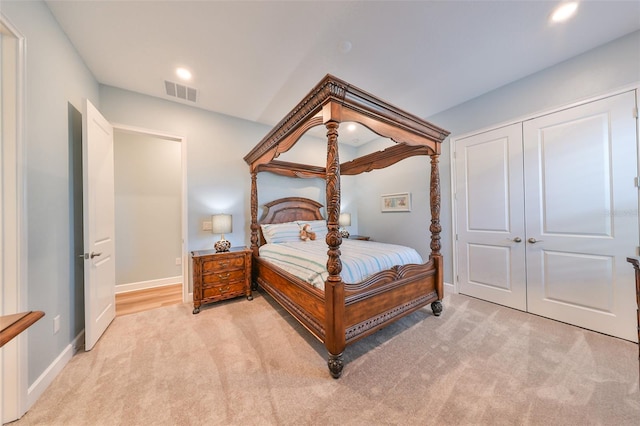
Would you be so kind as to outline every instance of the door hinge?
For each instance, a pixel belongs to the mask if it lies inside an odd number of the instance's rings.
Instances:
[[[636,107],[634,107],[632,112],[633,118],[638,118],[638,108]]]
[[[634,255],[639,256],[640,256],[640,246],[638,247],[636,247],[636,254]]]
[[[640,178],[638,177],[634,177],[634,185],[639,188],[640,188]]]
[[[455,240],[458,241],[458,234],[455,235]]]

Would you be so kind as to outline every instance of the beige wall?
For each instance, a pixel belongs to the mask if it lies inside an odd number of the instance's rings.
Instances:
[[[26,218],[21,218],[27,229],[27,239],[20,242],[26,253],[25,263],[27,270],[20,285],[27,287],[27,309],[44,311],[46,316],[28,329],[28,386],[37,385],[27,399],[32,398],[48,382],[45,378],[36,383],[42,374],[53,369],[52,364],[68,354],[74,338],[80,334],[84,325],[84,311],[80,309],[83,298],[83,289],[75,286],[75,273],[74,230],[72,222],[74,198],[72,183],[73,170],[70,166],[70,149],[69,105],[82,112],[83,98],[87,98],[95,105],[99,105],[99,85],[43,2],[27,1],[2,1],[0,8],[9,21],[26,39],[24,122],[24,190]],[[54,334],[53,319],[59,316],[60,330]]]
[[[115,130],[114,135],[115,171],[116,263],[116,285],[129,284],[175,277],[182,274],[180,265],[176,265],[176,258],[181,258],[181,142],[145,134]]]

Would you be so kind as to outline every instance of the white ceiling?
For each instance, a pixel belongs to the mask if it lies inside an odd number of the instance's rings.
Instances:
[[[576,17],[564,24],[548,24],[548,16],[558,1],[326,1],[177,1],[100,1],[46,0],[53,14],[96,78],[101,83],[270,125],[276,124],[325,74],[330,73],[420,117],[427,117],[634,31],[640,29],[640,0],[582,0]],[[192,70],[193,78],[187,85],[198,90],[197,103],[166,96],[164,80],[179,82],[174,71],[179,65]],[[351,49],[345,53],[345,42],[351,43]]]

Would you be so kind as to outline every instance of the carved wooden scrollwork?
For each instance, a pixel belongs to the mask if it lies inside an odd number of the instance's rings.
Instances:
[[[441,201],[440,190],[440,182],[438,164],[439,155],[435,154],[431,156],[430,195],[431,219],[430,231],[431,233],[431,243],[430,247],[433,255],[439,255],[441,247],[440,240],[440,234],[442,229],[440,223],[440,205]]]
[[[382,136],[390,138],[397,142],[406,141],[416,141],[416,144],[426,143],[436,152],[440,153],[440,144],[449,132],[395,107],[350,84],[331,75],[326,75],[324,79],[306,95],[286,117],[278,123],[244,159],[249,164],[254,164],[264,156],[271,153],[271,160],[275,154],[273,150],[286,151],[290,146],[291,142],[297,139],[309,121],[317,119],[316,114],[321,111],[324,105],[332,103],[343,110],[342,114],[344,119],[338,121],[356,121],[362,123]],[[287,147],[277,147],[285,139]]]
[[[258,239],[259,239],[258,233],[259,229],[259,225],[257,221],[258,202],[257,189],[257,173],[253,172],[251,175],[251,223],[250,227],[251,231],[251,248],[257,256],[257,252],[259,243]]]
[[[339,249],[342,242],[342,238],[339,232],[339,226],[338,222],[340,213],[340,171],[338,147],[338,129],[339,123],[331,121],[326,124],[328,145],[327,156],[326,194],[327,206],[327,221],[328,233],[326,239],[328,250],[327,270],[329,273],[328,281],[341,281],[340,275],[342,268]]]

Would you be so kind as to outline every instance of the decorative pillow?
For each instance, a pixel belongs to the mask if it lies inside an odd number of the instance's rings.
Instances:
[[[294,241],[300,241],[300,225],[296,222],[286,222],[288,223],[268,224],[262,224],[261,227],[264,238],[267,243],[278,243]]]
[[[316,239],[324,240],[328,232],[326,220],[315,220],[313,221],[309,221],[303,222],[299,221],[298,223],[301,227],[305,224],[309,224],[311,227],[311,231],[316,234]]]

